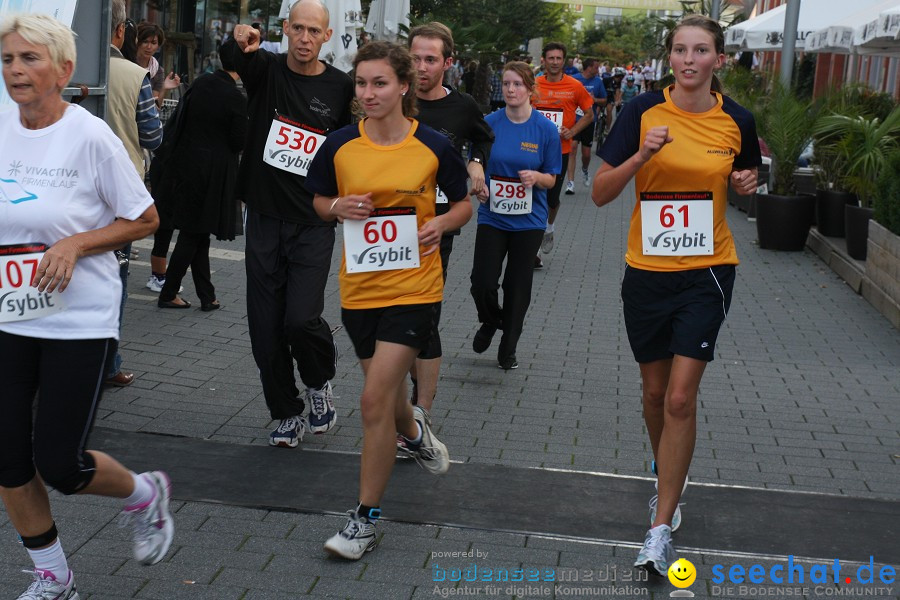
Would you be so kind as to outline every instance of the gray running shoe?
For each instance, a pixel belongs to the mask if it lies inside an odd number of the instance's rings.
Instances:
[[[73,574],[69,569],[67,582],[63,583],[59,582],[51,571],[40,569],[34,569],[34,571],[23,570],[24,573],[32,574],[34,580],[26,591],[18,597],[18,600],[79,600],[79,596],[76,590]]]
[[[414,408],[414,417],[421,427],[422,433],[422,441],[418,444],[414,444],[407,440],[407,447],[418,464],[428,472],[436,475],[446,473],[449,468],[449,454],[447,448],[433,433],[430,426],[430,417],[423,407],[418,406]]]
[[[377,544],[376,532],[374,523],[357,515],[355,510],[348,511],[349,519],[343,528],[325,542],[324,549],[332,555],[351,560],[359,560],[365,553],[374,549]]]
[[[310,405],[310,411],[308,417],[309,430],[316,434],[324,433],[331,429],[336,423],[336,413],[333,402],[333,390],[330,382],[328,382],[320,389],[308,388],[306,395]]]
[[[164,558],[170,547],[174,536],[174,525],[172,517],[169,511],[170,491],[171,484],[169,478],[165,472],[161,471],[144,472],[139,476],[148,479],[156,491],[154,498],[147,505],[134,509],[124,510],[122,514],[121,525],[124,526],[131,522],[134,528],[134,558],[145,565],[154,565]]]
[[[669,566],[678,558],[671,541],[671,528],[666,525],[661,525],[649,530],[646,535],[644,544],[634,564],[635,567],[642,567],[650,573],[663,577],[667,575]]]
[[[554,232],[545,232],[543,238],[541,246],[541,252],[545,254],[549,254],[553,250],[554,244]]]
[[[298,415],[296,416],[282,419],[274,431],[270,433],[269,445],[274,446],[288,448],[295,448],[302,439],[308,426],[305,418]]]

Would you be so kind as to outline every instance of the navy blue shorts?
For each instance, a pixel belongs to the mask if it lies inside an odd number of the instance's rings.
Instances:
[[[709,362],[713,360],[715,345],[719,330],[729,311],[735,277],[735,265],[720,265],[708,268],[671,272],[648,271],[627,266],[622,284],[622,295],[626,328],[630,344],[636,361],[642,363],[671,358],[676,354]]]
[[[408,346],[421,350],[426,348],[437,327],[441,310],[441,302],[436,303],[393,306],[369,309],[342,309],[342,320],[359,359],[368,359],[374,356],[376,341],[384,341]]]

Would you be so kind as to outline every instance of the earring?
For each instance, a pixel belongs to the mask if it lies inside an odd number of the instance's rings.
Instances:
[[[401,92],[401,96],[405,96],[406,92]]]

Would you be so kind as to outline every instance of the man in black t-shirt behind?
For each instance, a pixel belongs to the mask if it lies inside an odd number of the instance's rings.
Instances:
[[[238,195],[247,204],[246,231],[247,309],[252,351],[260,373],[265,399],[273,419],[280,421],[268,441],[273,446],[296,447],[307,428],[317,434],[330,430],[336,420],[330,381],[335,375],[337,354],[329,324],[321,317],[335,237],[334,224],[321,221],[313,207],[313,196],[304,187],[308,167],[328,133],[350,123],[350,104],[355,90],[350,76],[317,59],[322,46],[331,36],[328,9],[318,0],[301,0],[294,4],[283,27],[289,43],[287,54],[273,54],[260,49],[260,32],[248,25],[236,25],[233,35],[239,47],[234,53],[235,64],[248,94],[249,129],[240,170]],[[293,371],[295,361],[311,408],[306,418]]]
[[[454,44],[451,30],[441,23],[433,22],[412,28],[408,38],[411,52],[418,77],[417,96],[418,120],[447,137],[459,152],[467,142],[470,147],[467,169],[472,186],[472,193],[480,193],[485,183],[484,167],[487,163],[494,136],[475,101],[470,95],[442,85],[445,73],[452,67]],[[414,384],[412,401],[422,410],[430,412],[436,391],[442,353],[441,343],[437,328],[434,329],[429,346],[419,355],[411,372]],[[446,282],[448,262],[453,244],[453,237],[461,232],[457,230],[443,234],[440,247],[444,279]],[[440,191],[437,195],[436,215],[445,213],[450,209],[447,197]]]

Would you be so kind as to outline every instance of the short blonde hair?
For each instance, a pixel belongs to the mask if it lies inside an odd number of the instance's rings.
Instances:
[[[16,13],[5,17],[0,23],[0,50],[7,35],[17,33],[30,44],[46,46],[52,62],[62,69],[66,62],[71,61],[74,73],[77,55],[74,32],[68,27],[53,17],[44,14]]]

